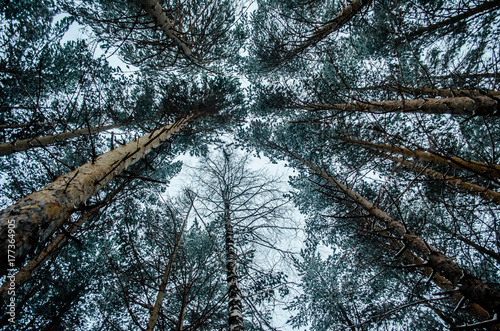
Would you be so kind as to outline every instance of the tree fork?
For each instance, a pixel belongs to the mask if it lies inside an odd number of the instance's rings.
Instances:
[[[4,262],[0,266],[0,275],[5,275],[8,268],[12,268],[22,266],[28,256],[33,254],[40,243],[45,242],[52,233],[64,224],[74,210],[86,202],[91,197],[110,182],[115,176],[119,175],[130,166],[136,163],[167,140],[172,135],[178,131],[190,121],[194,115],[190,115],[152,133],[114,149],[98,157],[94,162],[90,162],[60,177],[40,190],[31,194],[0,212],[0,261]],[[8,222],[15,224],[14,233],[9,236]],[[8,244],[15,245],[15,253],[8,255]],[[8,257],[10,257],[9,265],[7,265]]]
[[[409,248],[420,255],[429,267],[438,272],[452,283],[454,287],[452,291],[460,293],[469,300],[478,304],[491,314],[500,312],[500,292],[493,289],[479,279],[460,267],[451,259],[427,243],[400,223],[357,193],[332,177],[325,171],[313,163],[280,147],[275,147],[306,166],[333,186],[339,189],[354,202],[379,220],[383,222],[387,230],[394,235],[396,239],[403,241]]]

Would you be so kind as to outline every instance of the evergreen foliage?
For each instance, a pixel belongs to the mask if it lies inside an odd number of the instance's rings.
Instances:
[[[80,1],[24,0],[0,2],[0,148],[27,140],[32,146],[0,157],[0,240],[6,261],[0,263],[2,276],[0,328],[8,330],[192,330],[440,330],[448,328],[497,330],[500,326],[500,259],[499,200],[491,196],[500,192],[500,47],[500,3],[492,0],[351,0],[254,0],[174,0]],[[250,169],[265,157],[292,173],[288,185],[258,169]],[[113,129],[85,133],[65,139],[47,139],[54,135],[113,125]],[[79,172],[105,174],[84,185]],[[130,149],[111,164],[102,162],[119,153],[121,145]],[[8,289],[16,272],[15,297]],[[56,191],[50,183],[66,180]],[[171,185],[179,178],[187,189]],[[188,168],[179,159],[193,160]]]

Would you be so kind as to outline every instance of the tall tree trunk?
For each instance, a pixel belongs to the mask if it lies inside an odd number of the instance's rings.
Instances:
[[[0,144],[0,156],[8,155],[13,153],[27,150],[32,148],[45,146],[57,143],[58,142],[85,135],[88,135],[105,131],[123,126],[123,124],[114,124],[105,126],[82,129],[51,135],[43,136],[35,138],[22,140]]]
[[[411,94],[415,96],[420,96],[424,95],[434,97],[442,97],[446,98],[459,97],[470,97],[472,98],[480,96],[488,96],[497,98],[500,97],[500,91],[474,90],[458,89],[441,89],[422,86],[416,87],[415,88],[403,86],[393,85],[382,85],[378,86],[372,86],[354,89],[360,91],[387,90],[403,93]]]
[[[495,9],[500,7],[500,3],[497,1],[488,1],[490,2],[485,2],[462,13],[444,20],[440,22],[435,23],[425,27],[420,28],[407,34],[403,37],[396,39],[396,44],[407,40],[411,40],[426,33],[431,32],[450,25],[454,24],[478,14],[487,12]]]
[[[187,309],[188,299],[188,294],[189,290],[188,286],[185,286],[182,294],[181,307],[177,323],[177,331],[181,331],[183,330],[185,315]]]
[[[44,265],[46,261],[59,252],[62,247],[67,243],[71,236],[79,231],[84,224],[112,201],[118,193],[120,193],[131,181],[130,179],[122,184],[116,189],[109,193],[103,201],[81,215],[76,222],[69,225],[62,234],[59,235],[50,242],[36,257],[31,260],[15,274],[15,285],[16,289],[20,288],[23,285]],[[10,281],[8,278],[0,289],[0,298],[5,301],[8,297],[8,289]]]
[[[154,149],[158,147],[190,121],[193,115],[187,117],[108,152],[100,156],[94,161],[83,165],[77,169],[62,176],[40,190],[31,194],[0,212],[0,271],[0,275],[6,275],[7,269],[23,265],[28,255],[32,255],[39,244],[43,242],[68,219],[72,212],[105,186],[116,176],[143,158]],[[14,234],[9,234],[9,224],[14,224]],[[9,245],[15,245],[14,249],[8,250]]]
[[[393,154],[397,154],[417,160],[450,167],[475,173],[490,179],[500,178],[500,165],[496,164],[489,164],[472,160],[468,161],[457,157],[448,157],[433,153],[417,150],[413,150],[403,147],[373,143],[371,142],[342,137],[338,137],[336,139],[381,152],[385,152]]]
[[[225,239],[226,257],[226,270],[227,274],[228,296],[229,329],[231,331],[239,331],[243,330],[243,321],[242,310],[241,293],[238,282],[238,276],[236,271],[237,261],[237,257],[234,240],[234,230],[232,224],[230,212],[230,203],[228,199],[225,199],[224,204]]]
[[[173,249],[172,253],[170,254],[169,259],[160,283],[159,289],[155,303],[150,313],[150,316],[146,330],[148,331],[152,331],[154,328],[158,318],[160,309],[162,305],[163,300],[167,283],[170,275],[172,266],[177,253],[180,246],[182,235],[186,226],[189,214],[192,207],[192,202],[190,208],[184,220],[179,233],[177,235]],[[176,217],[175,216],[172,210],[170,210],[172,217]]]
[[[393,218],[360,195],[342,183],[331,176],[324,170],[315,164],[296,155],[287,150],[279,149],[306,166],[333,186],[341,191],[355,203],[377,219],[382,222],[388,232],[392,234],[395,240],[401,240],[404,244],[404,249],[409,249],[418,254],[424,261],[426,266],[439,273],[453,284],[454,290],[460,293],[469,300],[478,304],[491,314],[496,313],[500,313],[500,293],[489,286],[459,266],[451,259],[430,245]]]
[[[324,24],[318,29],[306,40],[300,44],[295,48],[286,53],[283,58],[283,62],[287,62],[297,55],[302,52],[306,49],[316,44],[325,38],[332,33],[338,30],[347,23],[348,23],[351,18],[365,7],[369,5],[373,0],[353,0],[350,4],[343,9],[334,19]]]
[[[332,110],[350,112],[361,112],[381,114],[394,112],[401,113],[445,114],[464,115],[477,116],[500,116],[500,102],[495,98],[485,95],[474,97],[463,97],[418,99],[395,100],[364,102],[360,102],[337,104],[310,104],[298,105],[297,108],[309,111],[319,111]]]
[[[399,163],[406,168],[415,172],[422,173],[428,177],[437,181],[441,181],[450,187],[455,188],[463,192],[479,196],[486,200],[491,201],[499,205],[500,205],[500,193],[475,184],[464,181],[459,179],[422,166],[412,162],[395,157],[388,156],[392,161]]]
[[[196,59],[195,59],[191,50],[187,43],[178,36],[165,12],[164,12],[159,0],[140,0],[141,3],[146,11],[155,22],[156,26],[163,31],[166,36],[170,39],[175,42],[184,55],[189,59],[195,62],[200,62]]]

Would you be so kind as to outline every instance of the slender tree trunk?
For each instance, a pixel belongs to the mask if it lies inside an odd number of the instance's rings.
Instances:
[[[392,234],[395,240],[401,240],[404,244],[404,249],[409,249],[418,254],[426,263],[420,266],[427,266],[438,272],[452,283],[455,288],[453,290],[459,292],[470,301],[475,302],[485,309],[490,313],[500,313],[500,292],[493,289],[479,279],[460,267],[451,259],[427,243],[400,223],[350,188],[335,179],[322,169],[313,163],[298,156],[288,151],[283,151],[288,155],[306,166],[333,186],[341,191],[355,203],[383,223],[388,232]]]
[[[230,204],[228,199],[225,199],[224,204],[225,239],[226,245],[226,268],[227,274],[228,296],[229,330],[232,331],[239,331],[243,330],[243,321],[242,310],[241,293],[238,282],[238,276],[236,271],[237,261],[237,257],[234,240],[234,231],[231,220],[230,211]]]
[[[318,29],[305,41],[300,44],[295,48],[286,53],[283,59],[283,62],[287,62],[297,55],[302,52],[306,49],[316,44],[325,38],[332,33],[338,30],[351,20],[351,18],[365,7],[367,7],[373,0],[353,0],[350,4],[343,9],[334,19],[324,24]]]
[[[500,3],[497,1],[489,1],[477,6],[470,9],[458,15],[451,17],[440,22],[435,23],[425,27],[420,28],[407,34],[403,37],[396,39],[396,44],[406,40],[411,40],[426,33],[435,31],[441,28],[457,23],[461,21],[469,18],[478,14],[490,11],[500,7]]]
[[[187,307],[188,300],[188,294],[189,288],[186,286],[183,291],[182,301],[181,303],[181,307],[177,324],[177,331],[182,331]]]
[[[424,95],[434,97],[442,97],[446,98],[459,97],[470,97],[472,98],[480,96],[488,96],[497,98],[500,97],[500,91],[467,90],[465,89],[455,90],[457,89],[442,89],[420,86],[415,88],[402,86],[392,85],[382,85],[378,86],[373,86],[356,89],[356,90],[361,91],[386,90],[397,92],[406,93],[411,94],[415,96],[420,96]]]
[[[83,204],[91,197],[110,182],[115,177],[147,155],[151,151],[159,146],[191,120],[192,115],[146,135],[125,145],[121,146],[102,155],[94,161],[90,162],[67,174],[60,177],[50,184],[20,200],[13,205],[0,212],[0,272],[4,276],[9,268],[22,266],[28,256],[33,254],[38,245],[43,242],[69,218],[74,209]]]
[[[500,102],[495,98],[488,96],[479,96],[475,97],[465,97],[418,99],[396,100],[334,104],[308,104],[296,106],[297,108],[309,111],[320,111],[331,110],[351,112],[362,112],[379,114],[396,112],[397,113],[412,113],[435,114],[447,114],[477,116],[500,116]]]
[[[455,188],[459,190],[473,195],[480,196],[484,199],[495,203],[500,205],[500,193],[475,184],[463,181],[455,177],[446,175],[428,168],[422,166],[412,162],[395,157],[387,156],[395,162],[399,163],[404,166],[404,167],[413,171],[425,174],[428,177],[437,181],[441,181],[450,187]]]
[[[186,226],[188,218],[192,205],[191,203],[190,209],[187,214],[185,218],[180,231],[176,238],[173,250],[169,257],[169,259],[162,278],[159,288],[156,301],[154,306],[150,313],[150,318],[146,330],[148,331],[152,331],[154,328],[158,318],[160,309],[161,308],[165,292],[166,286],[167,285],[173,263],[178,251],[181,241],[182,235]],[[176,217],[175,216],[172,211],[171,213],[172,217]]]
[[[165,12],[164,12],[159,0],[140,0],[141,3],[146,11],[155,22],[156,26],[163,31],[166,36],[170,39],[175,42],[179,48],[187,58],[195,61],[193,62],[198,62],[198,60],[194,58],[191,49],[184,40],[183,40],[178,36]]]
[[[456,157],[447,157],[434,153],[417,150],[413,150],[403,147],[375,143],[348,138],[341,137],[337,137],[337,139],[353,144],[372,149],[378,151],[401,155],[406,157],[410,157],[417,160],[450,167],[475,173],[490,179],[496,178],[500,178],[500,165],[483,163],[471,160],[469,161]]]
[[[32,148],[45,146],[57,143],[58,142],[85,135],[88,135],[105,131],[123,126],[123,124],[114,124],[112,125],[89,128],[66,132],[60,133],[59,134],[43,136],[35,138],[22,140],[0,144],[0,156],[8,155],[13,153],[27,150]]]

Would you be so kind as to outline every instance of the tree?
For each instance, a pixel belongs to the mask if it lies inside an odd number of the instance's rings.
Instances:
[[[270,286],[270,289],[260,289],[274,294],[273,286],[280,285],[283,275],[279,274],[260,272],[255,275],[252,281],[248,273],[240,274],[237,270],[245,270],[239,264],[250,263],[257,244],[271,249],[275,246],[270,236],[275,226],[279,230],[279,224],[284,218],[283,212],[286,201],[281,195],[279,188],[280,182],[276,179],[268,178],[262,173],[254,172],[248,169],[249,160],[247,156],[239,157],[236,151],[224,148],[216,157],[206,158],[199,169],[200,173],[196,176],[202,187],[198,195],[204,210],[203,219],[213,218],[212,222],[220,223],[224,228],[224,247],[226,278],[228,295],[228,330],[243,330],[244,326],[243,301],[244,296],[240,283],[260,281],[262,285]],[[269,321],[263,320],[264,324],[269,324]]]

